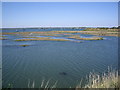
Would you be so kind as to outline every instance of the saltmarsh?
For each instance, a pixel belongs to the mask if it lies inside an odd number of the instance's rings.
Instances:
[[[83,37],[85,38],[81,37],[79,36],[81,35],[77,35],[81,33],[81,31],[40,31],[38,32],[17,32],[5,33],[4,31],[3,35],[12,35],[25,37],[25,39],[23,38],[17,39],[14,41],[39,41],[37,40],[46,41],[70,41],[81,42],[77,40],[103,40],[103,38],[101,37]],[[60,38],[56,39],[50,37],[65,37],[61,39],[62,38],[58,39]],[[37,37],[37,36],[41,36],[42,37]],[[72,39],[74,40],[69,40]]]

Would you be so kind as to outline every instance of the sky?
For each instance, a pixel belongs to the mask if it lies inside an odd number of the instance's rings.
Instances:
[[[3,2],[2,5],[2,27],[12,28],[21,27],[109,27],[118,26],[118,2]]]
[[[119,0],[0,0],[3,2],[119,2]]]

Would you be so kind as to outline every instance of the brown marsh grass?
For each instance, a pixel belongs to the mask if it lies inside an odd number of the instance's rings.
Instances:
[[[118,31],[120,30],[116,29],[107,29],[109,30],[103,29],[85,29],[87,30],[79,31],[46,31],[32,32],[18,32],[6,33],[4,32],[1,34],[6,35],[23,35],[24,36],[33,35],[31,34],[35,35],[48,36],[60,36],[60,34],[65,35],[71,35],[75,33],[89,34],[93,35],[106,36],[118,36]]]
[[[103,40],[103,38],[101,37],[95,37],[85,38],[81,38],[81,37],[77,35],[72,35],[74,36],[67,37],[69,38],[81,40]]]
[[[71,40],[61,39],[53,39],[49,37],[36,37],[38,38],[31,39],[27,38],[29,39],[17,39],[14,41],[38,41],[36,40],[45,41],[69,41]]]

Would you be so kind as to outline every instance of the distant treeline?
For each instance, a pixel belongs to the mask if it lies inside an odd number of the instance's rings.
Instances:
[[[91,29],[96,27],[33,27],[31,28],[0,28],[0,30],[16,30],[20,29],[18,30],[23,29],[21,30],[26,29],[53,29],[51,28],[56,29],[82,29],[91,28]],[[95,28],[104,29],[120,29],[120,26],[116,27],[109,27],[111,28],[107,27],[97,27]]]
[[[100,29],[119,29],[120,27],[120,26],[116,27],[112,27],[110,28],[102,27],[97,27]]]

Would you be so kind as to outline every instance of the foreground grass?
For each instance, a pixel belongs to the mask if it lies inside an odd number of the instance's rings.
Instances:
[[[118,88],[119,87],[118,84],[118,71],[114,70],[107,69],[109,70],[107,72],[102,74],[102,75],[95,73],[90,73],[87,80],[88,81],[87,84],[85,84],[83,88]],[[79,85],[75,88],[81,88],[81,85]]]

